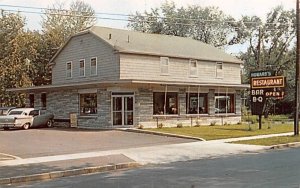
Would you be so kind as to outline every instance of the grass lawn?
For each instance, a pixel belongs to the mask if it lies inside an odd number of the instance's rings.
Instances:
[[[293,125],[291,124],[275,124],[270,127],[269,129],[267,125],[263,125],[262,129],[260,130],[258,129],[258,125],[256,124],[252,124],[251,126],[251,130],[249,130],[249,126],[245,124],[240,124],[242,125],[233,125],[213,126],[209,126],[191,127],[175,128],[177,127],[171,128],[161,128],[145,129],[147,130],[168,133],[183,135],[202,138],[206,140],[211,140],[229,138],[241,137],[268,134],[274,134],[279,133],[292,132],[293,130]]]
[[[270,146],[272,145],[283,144],[295,142],[300,142],[300,136],[282,136],[280,137],[275,137],[260,139],[253,140],[249,140],[233,142],[232,143],[242,144],[259,145]]]

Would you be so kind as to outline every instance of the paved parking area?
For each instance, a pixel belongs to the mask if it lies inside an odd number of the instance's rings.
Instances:
[[[57,155],[79,153],[86,152],[111,150],[142,147],[160,145],[193,142],[192,140],[186,139],[137,133],[114,130],[87,130],[77,129],[55,128],[48,129],[47,127],[43,129],[15,130],[4,131],[0,129],[0,153],[22,158],[27,158],[36,157]]]

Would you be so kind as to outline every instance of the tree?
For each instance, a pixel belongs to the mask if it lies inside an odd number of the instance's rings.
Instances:
[[[232,17],[224,13],[216,7],[210,7],[190,6],[187,8],[182,7],[177,9],[174,2],[167,2],[162,4],[160,8],[154,8],[149,12],[145,11],[143,15],[137,11],[135,15],[130,16],[129,21],[128,27],[134,30],[144,32],[179,36],[184,37],[191,37],[194,39],[213,45],[217,47],[224,47],[238,43],[243,42],[243,36],[235,29],[238,25]]]
[[[16,14],[1,12],[0,19],[0,70],[1,68],[0,76],[0,105],[14,105],[21,106],[24,102],[24,97],[25,96],[6,92],[6,88],[10,88],[23,87],[30,86],[32,83],[30,78],[28,72],[26,61],[30,55],[35,56],[35,51],[36,52],[34,44],[32,42],[32,36],[24,30],[25,20],[18,14]]]
[[[82,1],[78,0],[71,3],[69,9],[66,9],[64,3],[59,3],[55,4],[50,8],[45,11],[45,15],[42,21],[42,34],[38,50],[39,56],[37,62],[34,63],[35,66],[36,76],[34,80],[34,85],[43,85],[51,83],[51,72],[50,68],[48,64],[50,60],[60,47],[66,42],[68,38],[76,33],[86,29],[90,27],[95,24],[96,20],[95,13],[91,6]]]
[[[274,70],[276,75],[282,75],[287,78],[286,95],[283,101],[285,103],[291,103],[294,99],[295,77],[295,33],[295,18],[296,18],[294,10],[285,10],[280,6],[274,9],[267,14],[266,23],[263,23],[259,17],[250,17],[246,16],[242,18],[241,22],[245,26],[239,29],[247,36],[249,42],[249,46],[246,52],[241,54],[240,58],[245,62],[245,69],[244,82],[249,83],[250,72],[256,70]],[[275,102],[270,100],[266,107],[267,112],[270,108],[270,104]]]
[[[55,4],[50,8],[45,11],[45,17],[43,17],[42,24],[43,32],[47,38],[51,39],[54,46],[59,47],[72,35],[78,32],[86,29],[94,25],[96,21],[95,12],[90,6],[82,1],[78,0],[72,2],[69,9],[65,9],[65,5],[63,3],[59,3]]]

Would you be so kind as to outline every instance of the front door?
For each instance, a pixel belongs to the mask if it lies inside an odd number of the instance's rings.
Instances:
[[[132,95],[113,95],[112,98],[112,115],[113,125],[116,126],[124,126],[133,125],[133,120],[134,110],[133,112],[134,96]]]

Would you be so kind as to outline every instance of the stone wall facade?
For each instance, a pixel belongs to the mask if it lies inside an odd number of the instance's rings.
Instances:
[[[209,89],[207,94],[208,98],[208,114],[186,114],[186,103],[187,89],[178,87],[178,103],[179,113],[174,115],[153,115],[153,94],[154,90],[150,88],[136,87],[134,90],[134,113],[133,126],[136,127],[140,126],[147,127],[157,127],[158,124],[162,124],[167,127],[174,126],[181,124],[184,126],[207,125],[214,125],[235,124],[241,121],[241,98],[240,91],[236,89],[235,96],[235,113],[225,114],[215,114],[215,89]],[[64,124],[64,126],[69,126],[70,116],[71,112],[77,114],[77,121],[78,127],[87,128],[115,128],[112,124],[112,91],[110,91],[106,88],[99,88],[95,90],[97,93],[97,113],[89,116],[79,116],[79,93],[77,89],[69,89],[58,91],[52,91],[47,93],[47,105],[46,109],[54,114],[56,121]],[[35,102],[34,100],[35,107],[41,107],[41,93],[34,93],[35,97]]]

